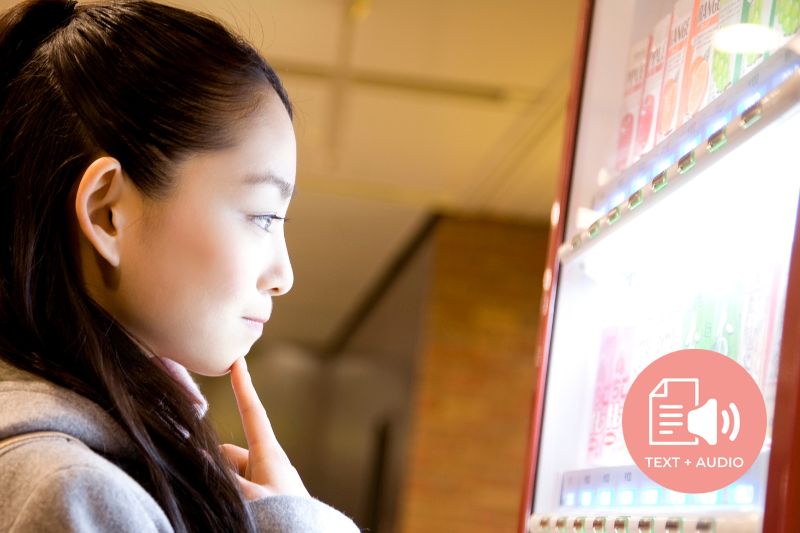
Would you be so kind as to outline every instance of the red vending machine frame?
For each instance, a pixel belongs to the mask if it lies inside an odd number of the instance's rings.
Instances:
[[[575,51],[571,76],[571,87],[566,116],[561,167],[556,199],[553,206],[537,338],[535,387],[529,424],[529,441],[524,484],[522,488],[518,520],[518,533],[525,533],[532,506],[543,417],[547,370],[548,369],[556,292],[558,287],[559,269],[558,249],[565,240],[566,215],[571,183],[595,2],[591,0],[582,0],[579,12]],[[763,531],[771,533],[794,533],[800,530],[800,518],[797,514],[797,505],[800,501],[800,406],[800,238],[800,209],[795,224],[795,237],[791,253],[781,344],[772,441],[764,512]]]

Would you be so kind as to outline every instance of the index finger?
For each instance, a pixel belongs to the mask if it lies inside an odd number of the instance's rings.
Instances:
[[[231,368],[231,382],[250,452],[251,462],[259,462],[266,452],[281,450],[265,410],[252,383],[244,358],[243,357],[236,360]]]

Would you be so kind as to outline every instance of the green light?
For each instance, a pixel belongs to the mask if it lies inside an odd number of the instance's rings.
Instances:
[[[707,144],[707,150],[709,153],[713,153],[723,147],[727,142],[727,135],[724,127],[712,134],[709,138]]]
[[[744,129],[748,128],[760,119],[762,115],[762,109],[761,104],[762,103],[758,102],[747,109],[742,113],[741,118],[741,124]]]
[[[600,229],[600,225],[599,221],[594,223],[588,228],[589,237],[592,238],[596,237],[599,233]]]
[[[690,170],[694,167],[696,163],[696,158],[693,150],[685,155],[679,160],[678,165],[678,174],[684,174]]]
[[[654,192],[657,192],[664,188],[668,183],[667,174],[666,170],[659,174],[653,179],[651,183],[651,187]]]
[[[620,208],[616,207],[609,211],[606,218],[609,225],[614,224],[620,217]]]
[[[632,210],[642,203],[643,199],[643,192],[640,190],[630,196],[628,200],[628,209]]]

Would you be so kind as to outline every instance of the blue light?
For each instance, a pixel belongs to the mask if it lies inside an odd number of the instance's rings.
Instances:
[[[655,505],[658,503],[659,495],[659,490],[654,488],[643,490],[640,495],[640,503],[644,505]]]
[[[717,492],[711,492],[705,493],[695,495],[695,503],[702,505],[713,505],[717,504],[718,500],[718,496]]]
[[[617,504],[626,506],[632,504],[634,500],[634,491],[629,489],[625,489],[618,492],[617,500]]]
[[[709,123],[709,125],[706,130],[706,136],[709,136],[715,133],[727,125],[732,119],[732,113],[729,113],[721,117],[720,117]]]
[[[644,187],[647,183],[647,178],[643,176],[637,176],[633,181],[629,193],[632,194]]]
[[[753,485],[747,484],[741,484],[734,487],[733,492],[733,497],[734,503],[739,504],[752,504],[754,500],[754,489]]]
[[[568,493],[567,493],[564,499],[564,502],[566,506],[574,506],[575,504],[575,494],[574,492],[570,492]]]
[[[619,205],[625,201],[627,196],[624,191],[616,191],[611,198],[610,207]]]
[[[580,495],[580,500],[581,506],[586,507],[590,506],[592,501],[592,493],[589,491],[582,491]]]
[[[688,139],[681,144],[680,151],[680,155],[682,156],[693,150],[698,146],[699,146],[701,142],[701,138],[699,136]]]
[[[761,92],[754,92],[746,97],[746,98],[742,100],[737,108],[737,114],[741,113],[759,101],[762,97]]]
[[[612,492],[609,490],[601,490],[598,495],[598,504],[602,506],[607,506],[611,505],[612,499]]]
[[[669,168],[672,164],[672,159],[662,159],[655,164],[654,171],[654,175],[660,174],[660,173]]]

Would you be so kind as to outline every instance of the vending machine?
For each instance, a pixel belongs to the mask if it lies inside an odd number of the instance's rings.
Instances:
[[[800,532],[800,243],[798,239],[800,183],[800,0],[600,0],[584,3],[567,125],[560,194],[553,207],[549,263],[545,273],[537,358],[538,384],[531,417],[528,477],[520,508],[519,531],[538,533],[777,533]],[[713,492],[694,493],[670,490],[654,482],[637,467],[625,443],[622,422],[626,394],[639,373],[659,357],[686,348],[700,348],[724,354],[746,370],[758,386],[766,404],[767,430],[758,458],[738,480]]]

